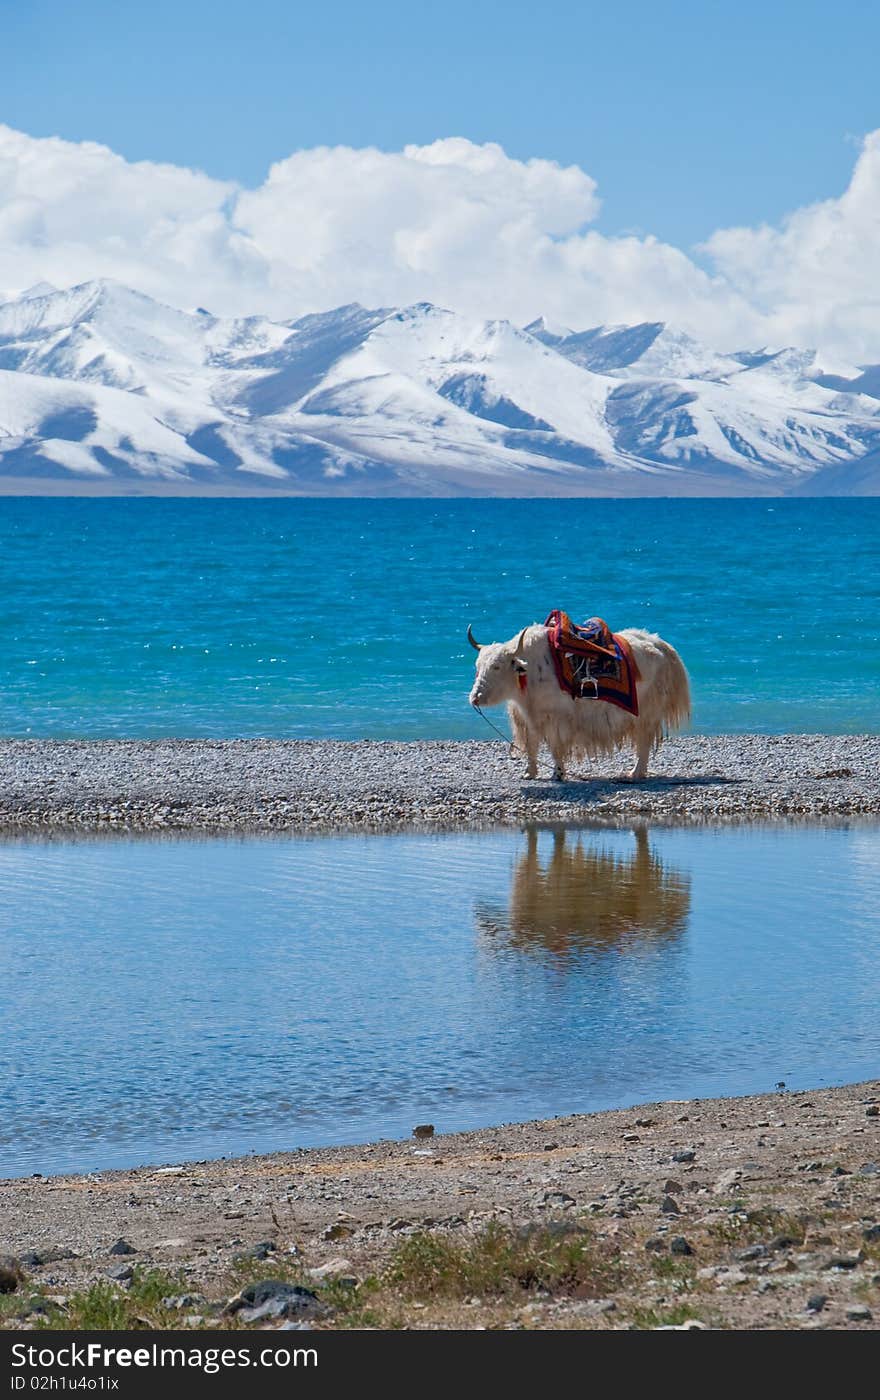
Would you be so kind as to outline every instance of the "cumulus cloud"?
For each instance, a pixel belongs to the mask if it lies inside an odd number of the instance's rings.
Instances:
[[[812,344],[852,359],[880,358],[880,319],[870,271],[877,247],[880,210],[880,132],[867,139],[849,189],[838,199],[796,212],[779,228],[721,230],[707,243],[700,260],[654,238],[605,237],[589,227],[600,209],[595,182],[582,169],[545,160],[514,161],[499,146],[452,138],[389,153],[374,149],[322,148],[297,152],[271,168],[263,185],[250,191],[187,169],[149,162],[131,163],[98,144],[36,139],[0,126],[0,286],[20,289],[44,279],[59,285],[108,275],[179,306],[205,305],[220,314],[264,313],[281,319],[355,300],[373,306],[430,300],[481,316],[505,316],[521,323],[540,314],[577,328],[608,321],[669,320],[721,349],[766,342]]]
[[[842,196],[797,210],[778,227],[737,228],[718,231],[704,247],[721,274],[745,296],[764,320],[771,341],[827,347],[857,361],[880,357],[880,132],[876,130],[865,138],[849,186]]]

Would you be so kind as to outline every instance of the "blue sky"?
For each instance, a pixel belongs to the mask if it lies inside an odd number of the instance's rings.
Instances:
[[[595,227],[607,234],[633,229],[687,248],[722,226],[776,222],[787,211],[844,190],[855,162],[858,138],[880,124],[876,57],[880,49],[880,5],[846,0],[832,8],[811,0],[650,3],[524,3],[520,0],[445,0],[441,5],[333,0],[307,6],[276,0],[154,0],[147,6],[97,0],[1,0],[5,55],[0,121],[33,135],[98,140],[130,159],[166,160],[256,187],[271,163],[301,148],[340,143],[394,150],[452,135],[501,143],[509,155],[577,163],[596,180],[603,206]]]

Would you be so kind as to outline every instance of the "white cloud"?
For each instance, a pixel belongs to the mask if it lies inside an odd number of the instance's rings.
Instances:
[[[499,146],[452,138],[388,154],[374,149],[322,148],[297,152],[272,167],[260,188],[248,191],[180,167],[125,160],[100,144],[33,138],[0,126],[0,286],[19,289],[44,279],[61,285],[108,275],[177,305],[203,304],[223,315],[262,312],[282,319],[355,299],[376,306],[430,300],[483,316],[506,316],[520,323],[539,314],[579,328],[605,321],[669,320],[720,348],[767,342],[813,344],[853,360],[880,359],[880,325],[876,272],[880,226],[880,132],[868,137],[845,195],[793,214],[780,227],[718,231],[703,249],[705,264],[654,238],[607,237],[587,228],[600,208],[594,181],[578,167],[510,159]]]
[[[765,319],[771,341],[820,346],[839,352],[855,362],[880,358],[880,129],[866,136],[850,182],[844,195],[795,211],[779,227],[739,228],[718,231],[706,244],[706,250],[723,276],[736,286]]]

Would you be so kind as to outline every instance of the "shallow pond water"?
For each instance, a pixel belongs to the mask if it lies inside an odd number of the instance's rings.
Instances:
[[[659,1099],[755,1092],[872,1077],[880,1059],[880,829],[852,826],[533,830],[380,837],[14,841],[0,844],[0,1009],[5,1054],[0,1094],[0,1176],[92,1169],[407,1135],[415,1123],[434,1122],[438,1132]]]

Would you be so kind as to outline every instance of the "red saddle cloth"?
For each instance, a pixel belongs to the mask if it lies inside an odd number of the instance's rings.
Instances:
[[[628,643],[620,636],[612,633],[602,618],[594,617],[579,625],[573,624],[565,611],[553,610],[545,621],[551,652],[559,685],[576,699],[599,699],[615,705],[635,716],[639,715],[637,685],[640,675]]]

